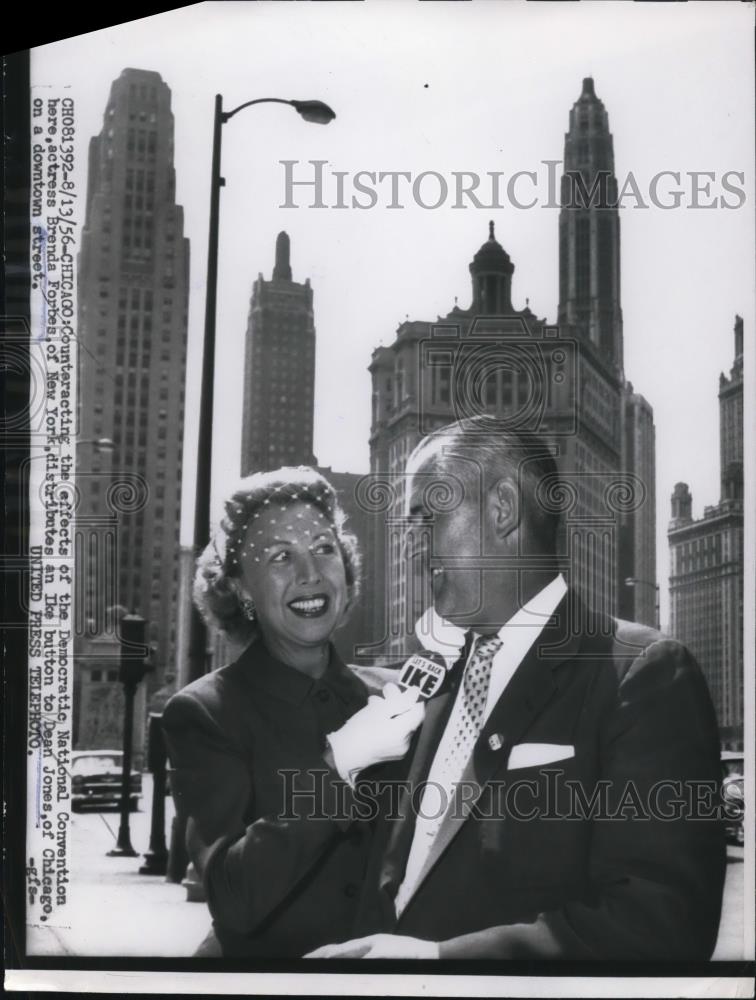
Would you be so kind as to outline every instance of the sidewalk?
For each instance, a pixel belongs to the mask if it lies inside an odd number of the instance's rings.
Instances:
[[[721,919],[717,943],[712,960],[741,960],[748,954],[744,940],[744,848],[728,844],[728,860]]]
[[[72,813],[71,839],[72,859],[69,904],[57,921],[66,927],[29,927],[27,933],[28,954],[55,956],[191,957],[210,929],[210,919],[206,903],[188,903],[184,886],[166,882],[163,876],[140,875],[138,869],[144,862],[143,853],[148,849],[152,790],[151,775],[145,775],[143,797],[140,812],[131,814],[131,842],[140,855],[134,858],[110,858],[106,853],[116,844],[119,816],[116,811]],[[722,920],[714,958],[719,960],[743,958],[743,847],[729,847]],[[166,801],[166,835],[173,817],[173,801]]]
[[[141,811],[131,814],[131,843],[140,856],[134,858],[108,857],[106,852],[115,846],[120,816],[115,811],[73,813],[71,829],[71,880],[69,902],[56,921],[66,927],[29,927],[27,931],[27,953],[39,955],[188,957],[192,955],[211,927],[206,903],[187,903],[185,887],[165,881],[165,876],[139,875],[149,843],[150,811],[152,796],[152,776],[145,774]],[[166,801],[166,836],[173,816],[172,801]]]

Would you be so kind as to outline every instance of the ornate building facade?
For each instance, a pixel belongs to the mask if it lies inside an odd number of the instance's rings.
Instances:
[[[732,749],[742,749],[743,727],[743,320],[736,316],[734,336],[735,357],[729,376],[719,375],[721,500],[718,504],[705,507],[702,519],[692,518],[692,496],[686,483],[675,484],[668,535],[670,547],[670,632],[690,648],[702,667],[716,708],[723,744]]]

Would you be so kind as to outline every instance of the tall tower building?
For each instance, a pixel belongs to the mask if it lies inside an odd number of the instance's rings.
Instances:
[[[112,85],[101,132],[90,141],[86,213],[79,259],[79,375],[77,465],[77,625],[86,638],[107,630],[106,608],[117,604],[148,619],[150,640],[157,645],[152,688],[162,684],[165,667],[173,670],[176,636],[189,263],[189,243],[183,233],[183,210],[176,202],[171,91],[157,72],[126,68]]]
[[[560,330],[579,340],[583,357],[593,370],[590,376],[591,392],[599,394],[613,414],[611,422],[618,434],[603,442],[593,437],[586,460],[604,473],[613,468],[632,475],[644,494],[643,502],[627,512],[619,505],[615,511],[614,584],[613,608],[621,617],[656,625],[658,609],[655,550],[655,432],[652,406],[625,380],[623,362],[623,326],[620,289],[620,220],[617,205],[618,189],[615,174],[613,141],[606,109],[595,93],[594,80],[585,77],[581,94],[571,109],[565,141],[559,224],[559,296],[558,319]]]
[[[742,749],[743,731],[743,332],[743,320],[738,316],[735,321],[734,347],[735,356],[729,377],[719,375],[721,499],[718,504],[705,507],[703,517],[697,520],[692,518],[692,498],[686,483],[677,483],[672,498],[672,517],[669,525],[671,634],[686,644],[698,659],[708,683],[717,713],[723,745],[731,749]]]
[[[289,237],[284,231],[278,234],[272,280],[266,282],[261,273],[254,283],[248,319],[245,350],[241,474],[246,475],[287,465],[314,465],[313,446],[313,412],[315,360],[315,332],[313,310],[313,293],[308,278],[303,285],[292,280]]]
[[[600,356],[604,365],[621,377],[623,369],[623,337],[620,298],[620,222],[617,201],[617,183],[614,171],[613,138],[609,130],[608,115],[601,100],[595,95],[593,78],[585,78],[580,96],[570,111],[569,129],[565,136],[564,171],[561,181],[561,207],[559,221],[559,276],[560,282],[558,320],[560,327],[576,328]]]

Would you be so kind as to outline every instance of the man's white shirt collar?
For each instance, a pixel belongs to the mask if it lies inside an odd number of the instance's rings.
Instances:
[[[547,624],[567,592],[567,586],[563,575],[559,574],[512,616],[499,631],[498,636],[502,641],[502,647],[494,658],[484,716],[486,719],[501,696],[515,671]]]
[[[503,692],[511,677],[550,618],[567,592],[567,585],[563,575],[559,574],[515,613],[502,627],[497,634],[502,641],[502,647],[494,657],[485,712],[486,717]],[[437,613],[434,607],[430,607],[416,623],[415,634],[422,647],[428,651],[440,653],[444,657],[448,670],[458,658],[465,641],[466,631],[443,618]]]
[[[517,627],[526,626],[540,630],[546,625],[561,601],[567,592],[567,586],[563,575],[559,574],[512,616],[510,620],[501,628],[498,635],[505,643],[509,634],[508,630]]]
[[[465,641],[466,630],[453,624],[438,614],[434,606],[430,606],[416,623],[415,634],[422,647],[432,652],[438,652],[447,659],[452,658],[452,662],[457,659]],[[559,574],[535,595],[506,622],[499,631],[498,636],[505,642],[507,635],[507,631],[515,627],[527,626],[542,629],[568,590],[563,574]]]
[[[443,618],[436,612],[435,607],[430,606],[417,622],[415,626],[415,635],[423,649],[441,654],[446,662],[447,670],[458,659],[465,642],[466,631]]]

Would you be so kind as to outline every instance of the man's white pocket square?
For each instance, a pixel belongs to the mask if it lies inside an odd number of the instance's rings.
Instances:
[[[513,746],[508,759],[508,770],[528,767],[539,766],[569,759],[575,756],[575,750],[573,745],[544,743],[524,743]]]

